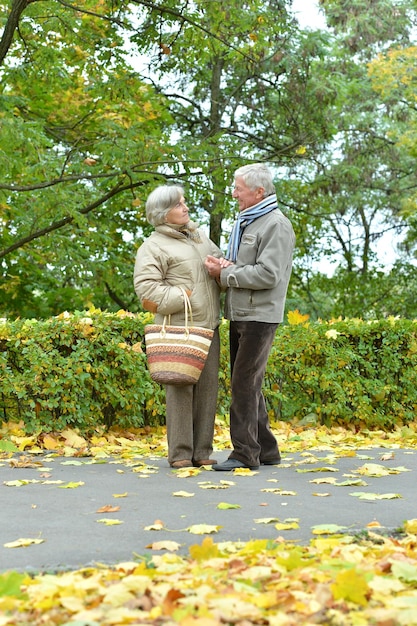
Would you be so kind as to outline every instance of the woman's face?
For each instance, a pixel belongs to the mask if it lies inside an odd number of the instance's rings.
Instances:
[[[181,225],[186,225],[189,221],[189,211],[183,196],[182,196],[179,202],[175,206],[170,209],[166,215],[165,219],[166,223]]]

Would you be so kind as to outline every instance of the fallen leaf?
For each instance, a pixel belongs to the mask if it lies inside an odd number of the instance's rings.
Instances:
[[[199,487],[203,489],[225,489],[229,488],[229,485],[222,483],[217,484],[207,481],[206,481],[202,483],[199,483]]]
[[[24,538],[20,538],[20,539],[7,543],[4,544],[4,547],[9,548],[27,547],[31,545],[44,543],[42,542],[46,541],[44,539]]]
[[[417,583],[417,568],[415,564],[410,563],[402,561],[396,561],[392,563],[391,572],[395,577],[401,580],[408,582]]]
[[[80,482],[70,482],[66,484],[60,486],[59,488],[66,489],[72,489],[77,488],[84,485],[85,483],[82,481],[78,481]]]
[[[194,559],[199,562],[213,558],[218,557],[220,552],[218,545],[214,543],[212,537],[205,537],[200,545],[195,544],[189,547],[190,556]]]
[[[200,524],[196,524],[187,528],[188,532],[192,533],[193,534],[209,534],[216,533],[223,527],[218,525]]]
[[[160,520],[155,520],[155,522],[151,525],[144,527],[144,530],[148,531],[149,530],[154,530],[158,531],[163,529],[165,527],[164,523]]]
[[[10,459],[9,463],[11,467],[18,468],[34,468],[43,467],[43,463],[41,462],[35,461],[29,457],[23,456],[22,456],[18,458],[20,459]]]
[[[337,486],[367,486],[367,483],[361,479],[354,479],[350,480],[347,480],[342,482],[338,482],[334,483],[336,487]]]
[[[40,481],[33,479],[22,479],[20,480],[8,481],[4,481],[3,484],[7,486],[14,487],[19,487],[34,483],[39,483]]]
[[[155,542],[146,546],[147,548],[155,550],[161,550],[176,551],[180,548],[180,544],[174,541],[164,540],[166,541]]]
[[[237,504],[231,504],[224,502],[220,502],[217,506],[217,508],[221,510],[232,509],[237,509],[241,508],[241,506]]]
[[[187,468],[175,469],[172,470],[175,475],[180,478],[184,478],[193,476],[197,475],[201,473],[201,468],[189,467],[185,467]]]
[[[334,534],[343,532],[343,531],[347,530],[347,527],[334,524],[320,524],[322,525],[318,525],[311,527],[312,533],[316,535],[327,534]]]
[[[336,472],[340,471],[336,468],[330,467],[318,467],[320,468],[304,469],[296,469],[296,472],[300,473],[319,472]]]
[[[385,453],[380,456],[380,460],[383,461],[391,460],[395,458],[395,456],[393,452],[389,453]]]
[[[384,466],[373,463],[367,463],[355,470],[355,474],[356,473],[363,475],[375,477],[379,477],[386,476],[390,474],[390,470]]]
[[[417,534],[417,519],[413,519],[405,521],[404,526],[404,530],[408,533],[413,534]]]
[[[349,569],[338,572],[335,582],[330,585],[334,598],[337,600],[341,599],[352,602],[361,606],[366,606],[367,602],[367,596],[369,589],[365,576],[359,572],[354,568]]]
[[[115,512],[120,510],[120,506],[105,505],[97,510],[96,513],[109,512]]]
[[[286,521],[275,524],[275,528],[278,530],[294,530],[299,528],[299,524],[295,521],[287,522],[284,522]]]
[[[173,492],[173,494],[171,495],[178,497],[192,497],[196,494],[185,491],[176,491],[178,492]]]
[[[123,524],[123,521],[116,519],[104,518],[100,518],[102,519],[95,520],[99,523],[102,523],[108,526]]]
[[[292,491],[284,490],[280,488],[264,488],[260,491],[263,492],[272,493],[281,495],[292,496],[296,496],[297,494],[296,492]]]
[[[364,492],[353,492],[348,495],[356,497],[363,500],[367,500],[374,501],[372,500],[393,499],[398,499],[403,497],[399,494],[389,493],[384,494],[380,494]]]

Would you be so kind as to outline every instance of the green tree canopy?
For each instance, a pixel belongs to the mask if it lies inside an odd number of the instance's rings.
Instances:
[[[197,0],[192,3],[110,0],[85,0],[74,5],[60,0],[14,0],[0,3],[4,15],[0,49],[0,308],[6,316],[42,317],[93,305],[105,309],[138,309],[131,279],[135,248],[149,231],[143,207],[150,189],[164,181],[183,182],[195,218],[208,225],[212,238],[223,246],[235,209],[229,191],[233,170],[244,162],[265,160],[276,170],[279,200],[296,228],[298,245],[289,303],[316,316],[400,313],[414,316],[415,306],[409,294],[394,288],[396,275],[402,274],[406,292],[413,267],[398,255],[396,268],[389,272],[381,264],[378,247],[383,235],[399,232],[409,250],[413,243],[412,207],[416,187],[411,119],[415,112],[407,95],[409,106],[393,105],[398,93],[384,94],[376,78],[376,64],[393,50],[412,50],[411,25],[416,12],[411,2],[322,0],[329,27],[328,31],[301,30],[291,11],[291,0],[256,0],[246,3]],[[336,268],[331,277],[319,270],[324,259]]]

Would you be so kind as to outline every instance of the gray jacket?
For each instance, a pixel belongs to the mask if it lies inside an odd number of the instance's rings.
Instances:
[[[283,321],[286,295],[292,268],[292,258],[295,241],[295,236],[291,223],[278,208],[255,220],[245,228],[243,234],[235,264],[221,271],[221,285],[227,287],[225,310],[225,318],[234,321],[254,321],[272,323],[279,323]]]
[[[194,325],[214,329],[219,325],[220,317],[219,287],[214,279],[210,277],[204,265],[204,260],[207,255],[220,256],[220,249],[200,230],[197,230],[202,240],[197,243],[169,225],[160,225],[144,242],[137,251],[134,273],[134,287],[144,309],[155,314],[155,323],[162,323],[164,316],[171,315],[171,325],[184,325],[184,301],[180,286],[188,292],[192,309]]]

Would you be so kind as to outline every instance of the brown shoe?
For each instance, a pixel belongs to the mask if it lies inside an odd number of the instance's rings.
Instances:
[[[193,463],[195,467],[199,467],[212,465],[217,464],[217,461],[213,459],[204,459],[202,460],[194,460]]]
[[[193,467],[193,463],[189,460],[178,460],[180,461],[175,461],[170,464],[172,468],[177,469],[185,468],[189,467]]]

